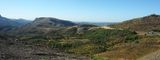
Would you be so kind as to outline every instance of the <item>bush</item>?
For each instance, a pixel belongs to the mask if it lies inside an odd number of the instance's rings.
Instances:
[[[106,48],[103,48],[106,49],[109,47],[111,47],[111,45],[108,44],[112,44],[112,46],[115,44],[117,44],[118,41],[119,43],[122,42],[132,42],[137,40],[138,38],[137,34],[134,32],[127,30],[117,30],[115,29],[111,30],[101,29],[98,29],[89,31],[86,33],[85,32],[85,36],[84,34],[85,38],[90,39],[91,43],[99,45]]]
[[[92,56],[92,60],[110,60],[99,56]]]

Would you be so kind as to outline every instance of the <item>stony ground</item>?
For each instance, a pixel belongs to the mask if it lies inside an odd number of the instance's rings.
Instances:
[[[45,47],[39,46],[24,45],[22,42],[20,42],[13,40],[6,40],[0,39],[0,60],[90,60],[90,59],[84,56],[80,56],[69,54],[67,54],[57,50],[58,49],[53,49]]]

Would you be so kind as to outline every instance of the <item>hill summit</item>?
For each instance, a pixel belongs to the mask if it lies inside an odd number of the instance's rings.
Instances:
[[[111,25],[111,27],[123,29],[127,29],[137,31],[145,31],[146,32],[154,30],[159,30],[160,28],[160,15],[155,14],[151,14],[151,15],[143,17],[137,18],[122,22],[122,23],[115,24]]]
[[[33,22],[29,24],[30,26],[39,27],[63,27],[72,26],[76,25],[76,24],[70,21],[67,21],[55,18],[47,17],[39,17],[41,18],[36,18]]]

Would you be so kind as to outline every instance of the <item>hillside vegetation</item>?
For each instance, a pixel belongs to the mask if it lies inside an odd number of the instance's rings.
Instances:
[[[160,27],[160,15],[153,14],[151,15],[139,18],[132,19],[127,21],[125,21],[121,23],[110,25],[112,27],[122,29],[127,29],[137,31],[145,31],[146,32],[154,30],[159,30],[160,29],[159,25]]]
[[[157,34],[160,32],[160,16],[158,15],[153,14],[153,15],[126,21],[121,23],[115,24],[110,25],[110,27],[104,26],[98,26],[90,24],[76,24],[70,21],[67,21],[59,19],[47,17],[43,17],[37,18],[34,21],[22,26],[18,27],[10,27],[13,28],[8,27],[4,27],[5,29],[0,30],[0,52],[4,52],[0,54],[0,60],[19,59],[26,60],[24,59],[31,60],[37,60],[41,59],[50,60],[54,59],[63,60],[67,59],[70,60],[74,59],[77,60],[126,60],[130,60],[145,59],[149,57],[147,56],[154,55],[160,48],[160,35]],[[139,35],[139,32],[146,32],[151,35],[147,35],[145,34],[143,35]],[[16,53],[19,52],[18,54]]]

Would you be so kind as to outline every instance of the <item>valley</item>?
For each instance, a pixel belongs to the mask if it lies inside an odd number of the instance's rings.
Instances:
[[[17,26],[17,21],[4,17],[0,16],[0,23],[4,23],[0,26],[0,60],[138,60],[136,59],[145,60],[147,59],[152,60],[158,60],[158,58],[150,57],[150,55],[156,55],[156,52],[158,52],[160,48],[160,34],[159,36],[160,31],[159,26],[160,28],[159,22],[160,24],[160,15],[152,15],[154,14],[147,16],[134,19],[126,21],[119,23],[115,23],[105,26],[100,26],[92,24],[78,24],[71,21],[64,20],[50,17],[41,17],[37,18],[33,21],[28,21],[24,20],[23,22],[18,20],[19,22]]]

